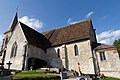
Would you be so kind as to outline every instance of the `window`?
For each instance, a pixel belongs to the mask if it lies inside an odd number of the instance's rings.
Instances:
[[[106,60],[105,53],[106,52],[100,52],[100,57],[101,61]]]
[[[16,56],[17,48],[17,43],[15,42],[12,47],[10,59],[11,58]]]
[[[78,46],[76,45],[74,46],[75,56],[79,55],[78,54]]]
[[[60,59],[60,49],[58,47],[57,52],[57,54]]]

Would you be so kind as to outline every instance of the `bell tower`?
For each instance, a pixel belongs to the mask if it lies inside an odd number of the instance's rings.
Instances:
[[[8,30],[4,33],[4,37],[1,50],[5,48],[12,34],[15,27],[18,22],[18,17],[17,13],[16,13],[10,26]]]

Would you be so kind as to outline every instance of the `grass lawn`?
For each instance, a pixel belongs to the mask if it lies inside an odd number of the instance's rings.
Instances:
[[[105,77],[99,80],[120,80],[120,78],[116,78],[110,77]]]
[[[33,78],[37,77],[42,78],[55,78],[59,76],[56,74],[48,74],[43,72],[31,71],[24,71],[26,72],[22,72],[12,75],[10,75],[11,77],[16,78]]]

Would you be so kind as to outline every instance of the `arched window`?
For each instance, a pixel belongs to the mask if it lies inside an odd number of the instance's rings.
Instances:
[[[60,59],[60,49],[58,47],[57,52],[57,54]]]
[[[75,56],[79,55],[78,54],[78,46],[76,44],[74,47]]]
[[[15,42],[12,47],[10,59],[11,58],[16,56],[17,49],[17,45],[18,46],[16,42]]]

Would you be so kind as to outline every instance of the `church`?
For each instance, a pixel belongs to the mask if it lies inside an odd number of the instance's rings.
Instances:
[[[93,28],[92,21],[90,20],[86,20],[73,24],[59,28],[43,32],[38,32],[25,24],[19,21],[18,20],[17,12],[8,30],[4,33],[4,37],[2,45],[0,52],[0,61],[1,67],[5,68],[3,69],[8,69],[8,63],[12,64],[9,66],[11,70],[29,70],[32,65],[34,69],[38,69],[44,67],[48,67],[57,68],[63,70],[72,70],[83,73],[84,74],[91,74],[98,75],[102,74],[106,76],[116,77],[120,77],[120,58],[116,47],[104,44],[98,43],[96,37],[95,29]]]

